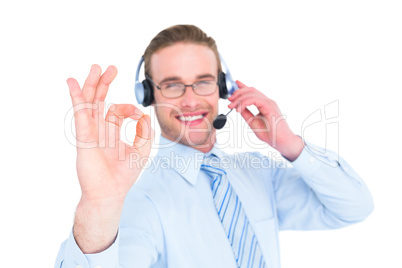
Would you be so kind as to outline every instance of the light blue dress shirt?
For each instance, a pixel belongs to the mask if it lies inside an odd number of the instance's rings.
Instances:
[[[104,267],[162,267],[185,268],[236,267],[232,249],[217,213],[212,197],[210,181],[207,175],[200,170],[204,155],[199,151],[180,144],[173,143],[161,137],[161,147],[152,162],[132,188],[125,201],[125,206],[122,213],[118,235],[113,245],[103,252],[96,254],[83,254],[77,245],[72,234],[61,246],[56,262],[54,267],[80,267],[87,268]],[[338,228],[364,220],[372,212],[373,204],[370,193],[364,183],[348,164],[334,153],[327,150],[324,155],[318,147],[308,144],[297,159],[290,166],[257,153],[245,153],[230,155],[215,147],[210,151],[220,158],[221,166],[225,168],[229,180],[240,199],[260,245],[268,268],[280,268],[278,230],[317,230]]]

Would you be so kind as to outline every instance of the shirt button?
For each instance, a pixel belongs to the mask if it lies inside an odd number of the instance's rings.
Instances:
[[[102,268],[102,266],[98,265],[93,268]]]
[[[81,265],[77,265],[76,268],[83,268],[83,266]]]

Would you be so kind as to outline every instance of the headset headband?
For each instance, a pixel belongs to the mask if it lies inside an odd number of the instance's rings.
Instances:
[[[226,73],[226,88],[227,86],[229,96],[233,94],[235,90],[239,89],[237,84],[233,79],[230,72],[229,68],[228,68],[226,63],[224,59],[223,58],[219,52],[219,54],[220,60],[222,65],[225,69]]]
[[[139,104],[142,104],[144,99],[144,91],[142,83],[139,80],[139,76],[142,63],[143,65],[144,60],[143,56],[142,56],[138,64],[136,72],[135,85],[135,92],[136,98]]]

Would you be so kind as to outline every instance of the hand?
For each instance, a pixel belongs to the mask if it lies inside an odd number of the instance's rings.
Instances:
[[[93,65],[82,90],[75,79],[71,78],[67,80],[74,109],[77,144],[77,171],[82,193],[82,198],[87,200],[94,201],[112,197],[125,196],[139,175],[142,168],[136,163],[130,163],[130,154],[136,154],[140,157],[131,157],[131,159],[140,159],[149,155],[153,136],[153,132],[150,126],[150,118],[133,105],[129,104],[120,104],[111,106],[105,118],[103,118],[104,102],[109,86],[118,73],[116,67],[110,66],[101,76],[101,68],[97,65]],[[120,130],[124,119],[128,117],[138,121],[133,147],[126,144],[120,140]]]
[[[110,85],[118,73],[115,66],[109,66],[101,76],[101,68],[97,65],[93,65],[82,89],[74,78],[67,79],[74,110],[77,145],[77,173],[82,192],[80,203],[78,204],[74,226],[74,235],[78,245],[84,253],[94,253],[104,250],[113,242],[117,232],[121,212],[126,195],[138,177],[142,169],[143,159],[149,156],[154,133],[151,127],[149,116],[144,114],[132,104],[122,104],[112,105],[104,119],[103,115],[105,99]],[[124,118],[130,118],[138,120],[135,139],[132,146],[120,141],[120,131]]]
[[[294,134],[289,127],[284,117],[281,113],[277,104],[255,88],[249,87],[242,83],[237,81],[239,88],[228,100],[232,102],[227,106],[231,109],[236,109],[243,117],[259,139],[267,143],[272,147],[276,149],[286,158],[291,161],[295,160],[301,152],[304,147],[304,144],[300,137]],[[254,116],[246,106],[255,105],[260,113]]]

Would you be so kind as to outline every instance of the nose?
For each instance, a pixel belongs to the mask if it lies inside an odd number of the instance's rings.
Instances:
[[[193,85],[185,85],[186,89],[185,92],[181,98],[181,103],[182,107],[194,108],[197,107],[200,102],[199,97],[199,96],[195,94],[193,89],[192,86]]]

